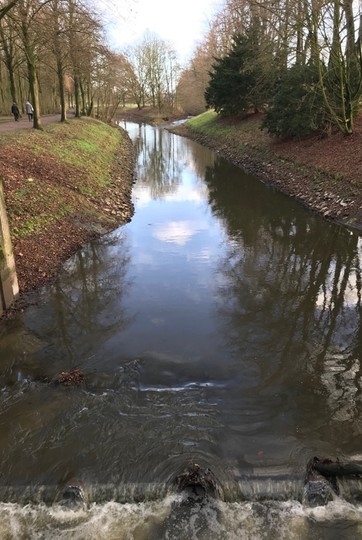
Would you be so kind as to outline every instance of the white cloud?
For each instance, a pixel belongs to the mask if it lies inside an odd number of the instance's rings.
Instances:
[[[166,194],[163,198],[164,200],[181,202],[185,202],[189,201],[198,202],[204,201],[207,197],[207,188],[205,184],[197,188],[183,184],[181,184],[178,189],[172,192]]]
[[[164,223],[160,224],[157,224],[153,233],[153,237],[161,241],[161,242],[174,243],[183,247],[190,239],[194,235],[202,228],[206,228],[206,225],[200,227],[200,223],[193,221],[172,221]]]
[[[146,30],[157,33],[161,38],[172,43],[179,55],[181,61],[185,61],[190,57],[195,46],[207,32],[209,24],[221,4],[220,0],[185,0],[181,1],[161,0],[116,0],[95,0],[106,15],[108,21],[107,28],[111,46],[122,49],[140,39]]]
[[[197,187],[183,184],[179,184],[174,191],[166,192],[162,195],[162,201],[179,202],[201,202],[207,200],[207,189],[206,185],[201,185]],[[151,193],[151,187],[145,184],[136,184],[133,189],[133,197],[138,208],[148,206],[154,199]]]

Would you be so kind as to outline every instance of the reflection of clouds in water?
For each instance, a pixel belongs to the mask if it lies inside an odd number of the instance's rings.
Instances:
[[[164,194],[160,197],[163,201],[176,202],[201,202],[207,200],[207,189],[205,185],[193,186],[183,184],[178,186],[175,190]],[[133,197],[138,208],[144,207],[153,202],[155,198],[151,191],[150,185],[141,184],[133,188]]]
[[[152,254],[148,252],[138,251],[134,253],[133,258],[133,264],[152,266],[156,264],[157,264],[157,262]]]
[[[144,187],[145,186],[141,186],[140,185],[141,189],[137,189],[137,187],[133,187],[133,198],[137,207],[141,208],[147,206],[153,199],[153,197],[152,197],[149,189]]]
[[[342,354],[334,354],[326,356],[324,363],[324,371],[321,377],[322,382],[326,388],[328,393],[328,403],[331,410],[333,419],[340,422],[351,421],[358,417],[358,412],[361,388],[361,378],[359,377],[360,369],[360,362],[356,359],[353,360]]]
[[[154,326],[163,326],[165,323],[165,319],[163,318],[153,318],[152,317],[151,322]]]
[[[204,262],[209,261],[216,255],[214,251],[208,247],[203,247],[205,248],[202,248],[198,251],[187,254],[187,260],[190,261],[192,260]]]
[[[176,191],[172,193],[168,193],[164,198],[164,200],[171,201],[185,202],[186,201],[204,201],[207,197],[207,189],[205,184],[197,188],[189,186],[182,184]]]
[[[161,241],[161,242],[174,243],[180,246],[184,246],[196,233],[203,229],[207,228],[206,224],[202,222],[190,221],[172,221],[156,225],[155,230],[153,233],[153,237]]]

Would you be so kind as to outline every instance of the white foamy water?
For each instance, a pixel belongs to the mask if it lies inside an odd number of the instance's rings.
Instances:
[[[353,540],[362,537],[362,506],[355,506],[340,500],[333,501],[324,507],[307,508],[297,501],[277,502],[272,501],[258,502],[241,502],[227,503],[214,500],[185,506],[180,496],[170,496],[161,500],[136,504],[121,504],[114,502],[108,502],[104,504],[92,504],[87,509],[68,510],[59,505],[49,507],[44,505],[29,505],[23,506],[13,503],[4,503],[0,505],[0,538],[22,540],[32,539],[119,540],[159,540],[163,539],[174,540],[261,540],[301,540],[313,538]]]

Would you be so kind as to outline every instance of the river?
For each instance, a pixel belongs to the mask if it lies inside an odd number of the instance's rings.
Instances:
[[[133,139],[137,154],[137,181],[132,192],[136,211],[130,223],[79,250],[66,264],[55,283],[33,294],[31,305],[13,321],[3,321],[0,328],[0,538],[23,540],[30,538],[170,540],[209,539],[354,539],[362,537],[362,483],[342,480],[341,494],[325,506],[308,507],[302,499],[306,464],[312,456],[330,456],[361,463],[362,417],[361,380],[362,338],[361,282],[362,240],[357,233],[322,219],[197,143],[151,126],[121,123]],[[172,481],[189,463],[211,468],[221,488],[222,497],[185,506]],[[76,509],[65,508],[58,493],[75,479],[84,483],[85,503]],[[85,374],[86,384],[72,389],[44,382],[60,372],[78,368]]]

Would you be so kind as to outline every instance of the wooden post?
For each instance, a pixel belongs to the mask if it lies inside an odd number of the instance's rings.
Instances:
[[[9,307],[19,295],[19,289],[15,266],[15,261],[13,253],[8,222],[7,217],[4,197],[2,183],[0,178],[0,317],[7,308]]]

